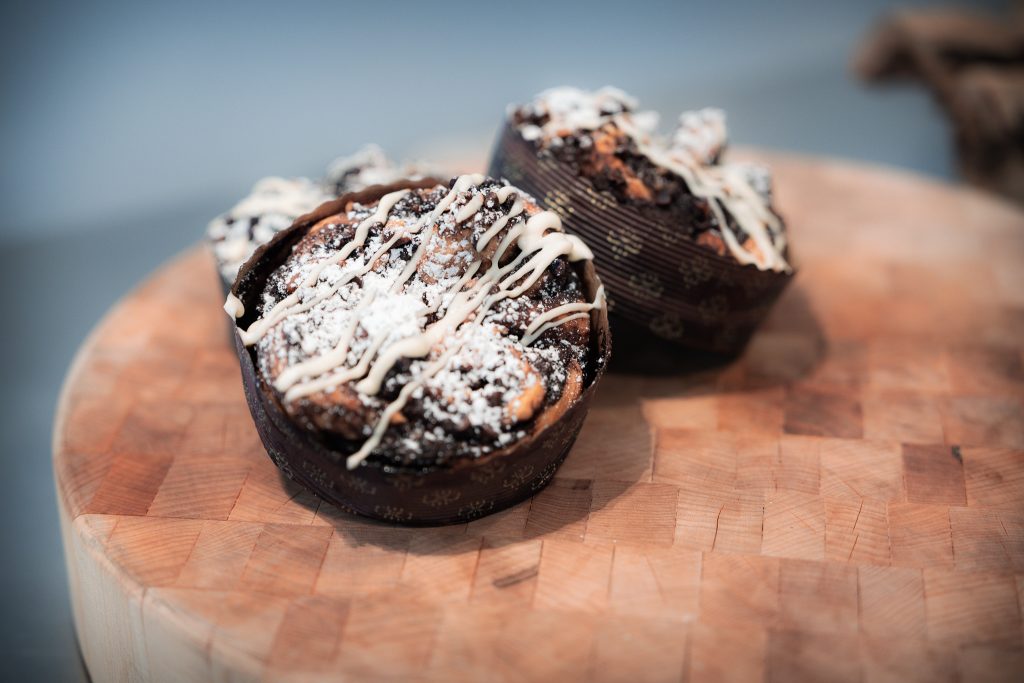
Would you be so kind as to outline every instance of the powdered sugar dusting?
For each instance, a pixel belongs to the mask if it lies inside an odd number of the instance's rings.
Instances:
[[[529,345],[522,343],[528,325],[539,315],[563,305],[587,305],[581,282],[564,256],[557,257],[531,288],[516,296],[502,298],[457,325],[424,355],[400,359],[386,374],[379,394],[368,394],[355,388],[383,350],[421,335],[471,292],[504,241],[512,246],[499,262],[527,263],[529,259],[504,237],[523,230],[528,219],[542,213],[527,196],[525,213],[508,219],[506,225],[478,251],[477,241],[521,199],[519,191],[503,191],[500,182],[484,178],[458,193],[432,224],[408,235],[409,228],[433,211],[449,192],[445,187],[410,192],[395,204],[384,224],[371,227],[364,244],[339,263],[323,268],[314,282],[306,283],[316,267],[350,241],[354,226],[367,219],[376,207],[355,205],[297,243],[292,256],[268,280],[261,312],[265,315],[292,293],[311,307],[289,313],[256,342],[260,369],[271,384],[291,368],[334,354],[344,355],[337,365],[280,393],[285,408],[295,419],[331,434],[336,446],[351,450],[374,432],[374,424],[388,409],[394,412],[372,456],[386,461],[431,464],[457,457],[476,457],[506,446],[526,435],[541,414],[555,404],[565,391],[580,390],[572,381],[588,364],[589,319],[576,319],[555,327]],[[486,286],[478,296],[495,296],[497,286]],[[407,269],[414,268],[407,280],[396,286]],[[369,270],[367,259],[379,253]],[[304,394],[302,387],[317,389]]]

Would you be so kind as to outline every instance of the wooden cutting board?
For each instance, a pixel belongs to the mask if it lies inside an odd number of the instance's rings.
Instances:
[[[825,161],[773,157],[782,209],[789,219],[801,272],[742,358],[723,369],[676,377],[607,376],[577,445],[549,489],[511,510],[458,527],[410,530],[350,518],[280,478],[259,444],[247,412],[210,259],[199,247],[167,265],[114,308],[85,343],[68,376],[54,431],[55,466],[77,630],[94,681],[317,680],[331,679],[416,681],[1023,680],[1024,669],[1024,214],[978,193],[887,170]]]

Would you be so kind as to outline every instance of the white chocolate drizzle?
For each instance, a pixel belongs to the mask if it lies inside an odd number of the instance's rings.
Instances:
[[[383,436],[392,419],[405,405],[415,390],[421,387],[424,381],[442,370],[457,350],[459,345],[454,345],[444,352],[438,360],[427,367],[420,379],[408,383],[401,389],[397,398],[386,407],[375,425],[371,434],[358,451],[347,457],[346,462],[346,467],[351,470],[360,465],[380,443]]]
[[[528,346],[549,330],[572,320],[589,317],[590,311],[601,308],[605,303],[604,287],[600,286],[592,303],[569,303],[551,309],[537,316],[526,329],[522,341],[523,345]]]
[[[507,225],[509,221],[522,213],[525,207],[521,197],[517,197],[508,213],[496,220],[492,225],[479,239],[476,246],[478,251],[483,251],[487,244]],[[498,202],[501,204],[505,203],[515,188],[511,186],[507,186],[500,189],[497,193]]]
[[[234,319],[241,318],[245,313],[245,307],[241,300],[232,293],[229,292],[225,301],[224,308],[225,312]]]
[[[378,447],[392,419],[400,412],[414,391],[442,370],[461,345],[463,326],[481,326],[488,311],[504,299],[518,297],[532,287],[556,259],[563,257],[571,261],[592,260],[592,253],[578,237],[563,234],[557,213],[542,211],[509,225],[524,213],[526,201],[520,191],[507,185],[496,192],[499,208],[516,192],[516,198],[507,212],[491,207],[501,213],[476,241],[477,250],[482,250],[504,229],[505,234],[487,261],[479,255],[452,284],[447,284],[432,305],[405,309],[417,319],[436,314],[435,320],[417,333],[391,338],[389,333],[361,323],[375,303],[376,292],[387,292],[389,297],[403,297],[402,291],[424,259],[431,235],[421,235],[418,247],[399,273],[379,282],[374,291],[362,291],[333,348],[285,368],[277,376],[273,386],[288,402],[350,382],[361,395],[378,395],[389,372],[401,359],[426,359],[435,353],[439,356],[421,367],[418,375],[406,382],[396,398],[385,406],[361,448],[346,459],[349,469],[356,467]],[[367,273],[401,237],[441,228],[443,215],[463,193],[476,189],[448,219],[448,225],[465,223],[478,214],[485,204],[485,193],[476,187],[486,180],[481,174],[459,176],[448,192],[431,211],[409,224],[399,224],[385,240],[390,212],[410,190],[391,193],[381,198],[373,213],[359,223],[351,240],[335,253],[315,263],[295,290],[272,306],[241,335],[245,345],[253,345],[277,325],[325,300],[358,275]],[[562,304],[540,314],[528,325],[520,344],[530,346],[548,330],[584,316],[604,305],[603,287],[592,302]],[[372,226],[381,226],[382,245],[364,261],[349,265],[343,262],[366,243]],[[366,346],[352,367],[345,366],[356,334],[361,327],[368,336]],[[329,266],[340,266],[343,274],[326,287],[319,279]],[[518,246],[519,252],[508,264],[500,265],[507,251]],[[239,309],[229,296],[224,308],[230,313]]]
[[[373,301],[376,296],[372,292],[359,301],[355,308],[348,325],[337,346],[330,352],[284,369],[277,378],[274,385],[279,392],[286,392],[305,377],[318,377],[344,363],[358,323],[358,314],[367,308]],[[292,397],[300,395],[297,391]],[[307,386],[315,383],[307,382]],[[329,381],[325,386],[329,386]]]
[[[657,118],[655,112],[635,112],[636,100],[615,88],[604,88],[592,93],[573,88],[555,88],[542,93],[522,110],[530,115],[547,117],[543,126],[527,123],[519,125],[519,131],[525,140],[559,140],[566,131],[593,131],[610,122],[636,143],[638,151],[657,165],[679,176],[687,185],[692,194],[707,201],[726,246],[739,263],[777,272],[788,272],[792,269],[785,259],[786,241],[783,225],[771,209],[769,193],[754,188],[750,164],[717,164],[716,160],[726,141],[725,116],[720,110],[708,109],[682,114],[671,146],[653,136]],[[752,248],[742,244],[728,223],[729,215],[752,242]]]
[[[385,223],[390,210],[407,194],[409,190],[402,190],[384,195],[380,200],[376,211],[360,223],[352,240],[331,257],[315,266],[302,284],[307,287],[316,282],[325,268],[343,261],[354,251],[363,246],[372,226]],[[272,310],[245,330],[240,332],[243,341],[246,346],[254,344],[272,327],[283,318],[309,308],[315,303],[337,290],[343,284],[371,268],[375,259],[370,258],[364,265],[364,269],[339,280],[330,292],[303,303],[299,303],[299,287],[295,292],[276,304]],[[391,239],[397,242],[398,234]]]
[[[748,178],[727,165],[704,165],[692,154],[680,148],[674,154],[665,152],[651,145],[638,130],[632,127],[625,116],[616,116],[615,124],[635,141],[639,150],[654,162],[681,177],[694,195],[707,201],[714,215],[724,241],[732,254],[742,265],[752,264],[763,270],[786,272],[791,269],[782,254],[785,248],[785,238],[781,221],[768,207],[761,196],[751,186]],[[736,223],[753,240],[758,250],[752,251],[741,245],[730,227],[723,208],[732,216]]]

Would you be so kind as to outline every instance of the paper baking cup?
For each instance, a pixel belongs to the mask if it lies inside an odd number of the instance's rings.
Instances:
[[[623,334],[641,333],[687,347],[732,355],[742,349],[794,274],[760,270],[753,265],[743,265],[681,236],[678,226],[656,222],[637,213],[610,195],[596,191],[586,179],[578,176],[566,163],[542,154],[507,123],[496,142],[489,170],[490,175],[503,178],[532,195],[541,205],[560,214],[566,230],[581,237],[594,252],[597,270],[606,285],[616,338],[620,336],[614,321],[618,316],[634,324]]]
[[[245,347],[235,328],[235,347],[240,363],[246,399],[258,432],[268,454],[283,473],[323,499],[347,511],[375,519],[409,525],[440,525],[469,521],[510,506],[536,493],[550,482],[580,432],[599,378],[603,375],[611,350],[607,311],[602,309],[591,312],[591,354],[581,396],[557,422],[509,447],[474,460],[457,459],[448,464],[421,469],[383,465],[370,458],[354,470],[347,470],[345,460],[348,454],[327,448],[315,433],[298,426],[287,416],[276,395],[257,371],[255,350]],[[267,245],[261,246],[240,271],[231,291],[243,302],[247,314],[236,323],[244,328],[253,322],[267,278],[290,255],[292,248],[320,219],[341,212],[348,201],[372,202],[389,192],[407,187],[432,187],[438,183],[430,180],[377,186],[341,197],[296,220],[292,227],[277,234]],[[601,284],[591,262],[578,262],[577,266],[591,300]]]

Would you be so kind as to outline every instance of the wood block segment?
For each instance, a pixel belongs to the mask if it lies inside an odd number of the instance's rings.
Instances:
[[[325,556],[331,534],[331,529],[317,526],[299,527],[293,525],[267,524],[263,528],[250,555],[240,580],[240,588],[255,592],[291,594],[304,594],[312,592]]]
[[[322,596],[304,596],[292,601],[289,605],[275,635],[267,666],[272,676],[288,676],[295,668],[308,670],[314,673],[327,674],[334,670],[340,647],[342,632],[348,617],[348,602]],[[311,655],[313,666],[305,662]]]
[[[781,561],[779,579],[779,627],[786,630],[832,633],[856,634],[858,630],[858,588],[856,567],[845,564],[786,559]]]
[[[307,525],[313,522],[319,502],[313,495],[290,480],[284,478],[268,459],[264,458],[253,464],[235,499],[228,518],[234,521],[250,521],[286,524]]]
[[[867,498],[882,501],[898,501],[904,499],[902,466],[899,446],[894,443],[828,439],[822,441],[820,446],[821,470],[821,494],[825,497],[858,501]]]
[[[863,434],[862,408],[858,399],[845,392],[822,391],[814,388],[793,386],[786,399],[784,429],[787,434],[797,434],[854,439],[860,439]]]
[[[1024,670],[1024,648],[1011,646],[987,645],[969,645],[961,648],[958,653],[958,667],[965,680],[986,680],[1010,683],[1019,680],[1020,675]]]
[[[922,639],[926,638],[925,615],[925,598],[922,571],[915,569],[892,567],[882,567],[862,566],[858,572],[858,590],[860,626],[861,631],[869,636],[881,638],[893,637]]]
[[[666,429],[658,432],[653,475],[654,482],[674,485],[683,492],[697,494],[728,494],[734,490],[736,482],[737,458],[735,447],[735,437],[731,434],[714,431]]]
[[[998,446],[1017,449],[1024,449],[1024,407],[1019,397],[987,396],[954,396],[943,401],[941,405],[945,435],[947,443],[964,446]]]
[[[769,626],[777,623],[780,599],[779,582],[779,559],[753,556],[740,556],[704,554],[699,604],[701,621],[728,629],[729,623],[750,622]]]
[[[217,520],[208,520],[203,522],[191,551],[175,582],[177,586],[202,589],[229,590],[235,587],[240,581],[263,529],[262,525],[254,523],[230,523]]]
[[[771,630],[769,634],[767,672],[766,680],[780,682],[799,680],[828,680],[854,683],[862,678],[857,636],[826,634],[795,631]]]
[[[106,549],[111,560],[136,581],[143,585],[166,586],[175,582],[186,563],[198,538],[204,522],[197,520],[168,520],[144,517],[123,517],[118,520],[106,542]]]
[[[479,554],[479,558],[472,585],[471,598],[473,602],[495,605],[528,608],[532,602],[539,572],[542,541],[538,540],[520,544],[511,544],[491,543],[485,540]]]
[[[624,680],[656,683],[667,680],[678,680],[682,678],[686,663],[687,643],[689,636],[689,625],[678,621],[647,618],[611,617],[602,621],[595,634],[593,652],[593,667],[587,680],[613,683]]]
[[[762,553],[766,555],[822,560],[825,555],[825,509],[823,500],[819,497],[795,491],[778,491],[768,496],[765,503],[762,545]]]
[[[604,612],[608,607],[614,546],[608,542],[579,543],[557,539],[544,541],[539,568],[539,574],[533,602],[534,609],[549,610],[566,610],[599,614]]]
[[[587,429],[582,432],[577,443],[577,447],[559,470],[559,477],[630,482],[650,480],[653,460],[654,430],[644,419],[640,404],[596,407],[587,418]],[[588,457],[581,457],[580,453],[588,453]]]
[[[482,539],[464,536],[455,528],[451,534],[447,528],[428,533],[410,536],[409,547],[401,574],[401,583],[409,588],[423,603],[440,605],[468,601],[471,592],[483,545]]]
[[[85,508],[85,514],[145,515],[152,503],[173,461],[172,456],[118,455],[112,457],[112,461],[106,469],[102,479]]]
[[[886,503],[873,499],[863,499],[858,503],[853,501],[825,499],[825,555],[828,560],[852,563],[863,566],[868,565],[889,565],[891,561],[891,544],[889,534]]]
[[[893,565],[914,567],[947,566],[953,564],[953,549],[948,507],[936,506],[907,503],[895,503],[888,506],[889,532]]]
[[[427,667],[433,654],[433,644],[442,616],[441,607],[414,600],[405,601],[401,610],[395,610],[393,605],[374,597],[354,599],[349,604],[338,655],[342,672],[351,677],[375,676],[396,679],[408,679],[423,672]]]
[[[744,492],[738,492],[726,497],[706,496],[680,492],[677,508],[675,542],[676,546],[693,550],[706,550],[724,553],[757,554],[761,551],[764,523],[764,494]]]
[[[315,593],[343,597],[365,596],[376,592],[394,588],[400,581],[408,550],[409,540],[407,534],[395,534],[386,529],[379,529],[369,526],[335,530],[331,537],[314,587]]]
[[[877,441],[890,441],[919,444],[929,444],[942,443],[944,438],[943,427],[938,399],[934,395],[902,391],[898,392],[888,391],[866,391],[862,401],[864,412],[864,438]]]
[[[616,548],[613,560],[609,597],[609,612],[640,617],[656,617],[661,620],[674,620],[689,621],[696,620],[701,580],[701,553],[672,548],[650,548],[622,546]]]
[[[959,505],[966,505],[966,492],[962,458],[957,450],[944,446],[924,446],[907,444],[903,446],[903,456],[904,478],[908,502]]]
[[[820,490],[821,473],[820,452],[820,439],[787,435],[780,438],[777,459],[773,466],[773,489],[797,491],[810,494],[818,494]]]
[[[737,622],[728,628],[700,621],[691,628],[690,645],[689,672],[690,680],[707,681],[763,680],[765,674],[767,650],[767,629],[753,623]]]
[[[594,485],[592,507],[586,533],[588,539],[599,539],[644,545],[671,545],[674,538],[676,522],[676,509],[678,490],[671,485],[637,483],[632,485],[615,482],[598,481]]]
[[[1016,599],[1016,587],[1012,578],[1005,575],[976,572],[965,572],[936,568],[929,568],[924,571],[928,636],[935,642],[954,645],[993,642],[1018,645],[1020,641],[1021,613]]]
[[[215,459],[199,456],[177,457],[168,470],[146,514],[155,517],[170,517],[193,518],[208,520],[227,520],[234,507],[250,469],[249,462],[225,457]]]
[[[591,480],[568,480],[556,477],[551,484],[536,495],[528,509],[525,527],[526,533],[530,536],[546,535],[554,537],[579,540],[583,539],[591,506],[593,493]]]
[[[1024,450],[1016,450],[997,448],[962,448],[961,452],[964,460],[965,481],[968,505],[981,507],[1004,508],[1014,510],[1020,510],[1020,501],[1024,499]]]
[[[958,680],[958,664],[956,651],[930,642],[924,638],[891,637],[879,638],[871,636],[863,636],[860,641],[860,649],[862,669],[864,680],[875,681],[890,681],[894,683],[912,682],[917,683],[953,683]]]
[[[963,508],[950,508],[950,517],[955,564],[958,569],[989,571],[1011,570],[1017,572],[1024,572],[1024,512]]]

